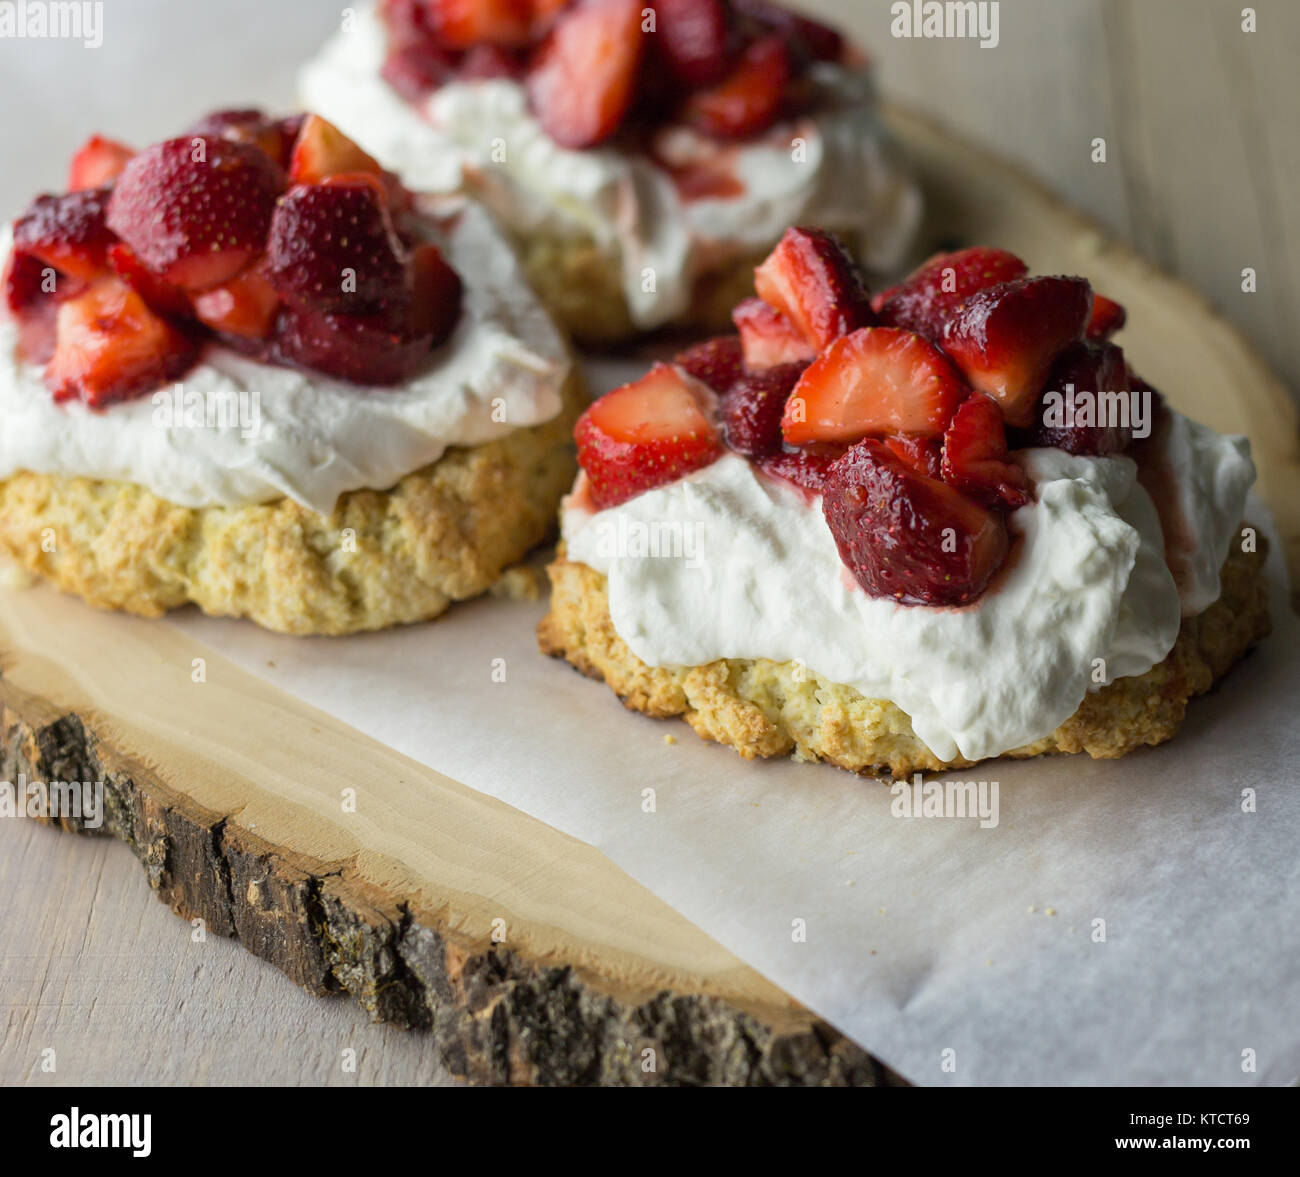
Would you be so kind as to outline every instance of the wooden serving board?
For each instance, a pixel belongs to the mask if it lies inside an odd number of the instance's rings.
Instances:
[[[728,952],[588,845],[396,753],[233,666],[167,625],[99,613],[43,588],[0,595],[0,779],[105,781],[109,809],[104,829],[132,846],[157,894],[180,914],[239,941],[312,992],[350,994],[376,1018],[427,1032],[453,1072],[479,1083],[770,1083],[876,1085],[901,1079]],[[1036,271],[1082,273],[1130,310],[1123,343],[1140,371],[1183,409],[1221,430],[1247,432],[1255,447],[1262,493],[1276,513],[1293,575],[1300,564],[1300,469],[1295,408],[1281,386],[1236,333],[1193,293],[1155,271],[1015,171],[900,110],[889,117],[914,154],[931,209],[920,254],[949,242],[988,242],[1018,251]],[[349,785],[372,799],[364,819],[340,812],[340,789]],[[201,709],[190,690],[192,658],[208,659]]]

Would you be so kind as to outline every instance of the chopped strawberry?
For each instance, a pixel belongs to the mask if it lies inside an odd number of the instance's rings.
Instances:
[[[821,494],[824,488],[826,477],[833,463],[845,452],[844,447],[830,444],[815,444],[810,446],[782,450],[757,459],[758,468],[770,476],[784,479],[801,488],[814,494]]]
[[[295,184],[276,203],[266,244],[267,276],[286,301],[327,312],[369,310],[383,300],[403,297],[408,290],[407,253],[398,239],[380,186],[370,173],[361,173],[350,183],[337,176],[330,184]]]
[[[867,290],[856,263],[836,238],[823,230],[804,227],[790,227],[767,259],[755,269],[755,292],[771,307],[785,316],[818,351],[825,348],[838,338],[875,322]]]
[[[881,323],[915,331],[935,343],[942,344],[944,323],[964,301],[979,290],[1024,276],[1028,269],[1019,258],[1007,251],[983,247],[975,247],[935,256],[911,274],[903,283],[883,293],[877,312]]]
[[[677,81],[690,88],[709,86],[721,80],[729,68],[729,36],[726,11],[722,0],[654,0],[655,24],[659,47],[670,72]]]
[[[898,435],[889,435],[881,439],[889,450],[912,469],[929,477],[938,479],[942,477],[942,464],[943,444],[940,439],[930,436]]]
[[[810,60],[839,61],[844,49],[843,38],[836,30],[768,0],[730,0],[733,10],[752,21],[759,27],[772,29],[782,34],[800,59]]]
[[[521,47],[528,43],[531,31],[532,13],[530,0],[424,0],[426,19],[439,43],[451,49],[469,49],[482,44],[512,47]]]
[[[708,390],[670,365],[657,364],[643,378],[610,392],[590,406],[579,419],[575,427],[579,463],[587,475],[593,504],[599,509],[610,507],[711,464],[723,451],[708,414]]]
[[[381,177],[383,171],[378,162],[332,124],[318,115],[310,114],[304,121],[291,153],[289,167],[289,181],[301,184],[317,184],[336,174],[367,172]]]
[[[107,269],[107,250],[115,239],[106,222],[106,211],[109,201],[109,188],[99,188],[72,192],[59,196],[45,195],[38,197],[14,225],[14,246],[17,251],[28,254],[67,277],[86,282],[105,276]]]
[[[673,362],[692,376],[706,384],[719,394],[727,391],[742,375],[741,340],[733,335],[727,335],[705,341],[675,356]]]
[[[108,199],[107,223],[148,269],[175,285],[192,291],[221,284],[239,272],[263,247],[283,175],[278,165],[256,146],[217,137],[181,137],[148,147],[129,160]]]
[[[271,333],[280,305],[279,295],[259,267],[255,267],[241,273],[220,286],[198,293],[192,302],[197,318],[213,330],[223,334],[250,340],[265,340]]]
[[[804,364],[791,364],[743,375],[719,401],[719,414],[726,443],[732,450],[753,457],[763,456],[781,450],[783,442],[781,425],[786,401],[805,368]]]
[[[70,167],[68,187],[70,191],[101,188],[111,184],[121,172],[134,153],[131,148],[95,134],[74,154]]]
[[[94,407],[125,398],[179,377],[196,358],[197,344],[152,312],[135,292],[117,279],[102,279],[80,295],[59,305],[55,351],[44,376],[57,401],[79,398]]]
[[[126,244],[118,242],[111,246],[108,252],[110,264],[115,274],[130,286],[156,313],[173,318],[189,318],[193,309],[186,292],[158,277],[146,269]]]
[[[879,441],[868,439],[855,445],[829,469],[823,493],[823,511],[843,561],[863,589],[872,596],[894,599],[904,604],[961,605],[978,598],[1004,560],[1010,541],[1003,516],[980,505],[944,483],[914,471]]]
[[[520,53],[492,44],[482,44],[468,50],[457,67],[456,77],[461,80],[500,78],[521,78],[525,71],[526,63]]]
[[[1108,340],[1125,325],[1127,318],[1127,311],[1121,304],[1094,292],[1091,312],[1085,334],[1087,340],[1091,342],[1104,342]]]
[[[249,144],[260,148],[281,167],[287,167],[305,115],[280,119],[269,117],[258,108],[216,111],[206,116],[184,133],[192,137],[220,137]]]
[[[755,371],[790,363],[807,362],[813,359],[817,350],[786,317],[759,298],[755,297],[744,300],[733,310],[732,319],[738,329],[744,364],[747,369]]]
[[[1024,470],[1009,458],[1004,424],[999,406],[985,394],[975,393],[959,407],[944,436],[942,462],[942,477],[948,484],[984,505],[994,509],[1013,510],[1029,502],[1029,483]]]
[[[715,85],[695,91],[688,96],[681,110],[685,121],[704,133],[721,138],[746,138],[756,135],[775,123],[782,111],[792,70],[789,52],[785,40],[779,35],[770,35],[755,41],[746,48],[728,74]]]
[[[417,102],[430,92],[455,77],[458,63],[455,53],[434,44],[425,43],[391,48],[381,67],[381,75],[402,97],[411,102]]]
[[[57,277],[53,267],[48,266],[32,255],[16,249],[11,251],[4,268],[3,284],[6,304],[12,313],[26,310],[42,299],[43,295],[54,293],[54,289],[47,289],[47,285],[52,283],[57,290]]]
[[[413,330],[428,335],[434,348],[450,336],[460,318],[463,290],[460,277],[445,259],[440,249],[434,244],[424,244],[414,249],[411,259],[412,283],[411,321]]]
[[[1072,345],[1058,357],[1047,379],[1044,395],[1039,401],[1028,444],[1058,448],[1078,455],[1103,455],[1123,451],[1132,439],[1130,389],[1134,386],[1122,349],[1113,344],[1080,342]]]
[[[642,0],[584,0],[559,17],[534,58],[526,82],[529,98],[542,125],[553,140],[568,148],[587,148],[605,140],[617,130],[632,102],[643,46],[641,23]]]
[[[310,307],[286,305],[277,319],[272,354],[277,360],[368,387],[392,386],[410,378],[426,364],[433,344],[430,334],[419,330],[407,306],[360,314],[321,312]]]
[[[972,386],[998,400],[1008,425],[1027,426],[1054,360],[1071,343],[1081,338],[1091,310],[1092,290],[1085,279],[1068,277],[1037,277],[1016,279],[981,290],[970,296],[945,324],[943,346]]]
[[[839,338],[807,368],[787,402],[781,428],[788,444],[800,444],[810,441],[853,441],[871,434],[902,434],[941,436],[968,390],[948,359],[921,336],[896,328],[868,327]]]

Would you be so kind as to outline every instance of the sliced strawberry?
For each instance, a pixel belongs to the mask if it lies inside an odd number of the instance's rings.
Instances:
[[[45,195],[38,197],[14,225],[14,248],[69,277],[85,283],[106,275],[108,266],[107,251],[115,239],[106,222],[106,211],[109,201],[109,188],[98,188],[72,192],[59,196]]]
[[[575,427],[579,463],[588,476],[592,501],[599,510],[610,507],[711,464],[723,451],[708,414],[708,390],[671,365],[657,364],[643,378],[610,392],[590,406],[579,419]]]
[[[425,43],[391,48],[381,67],[381,76],[408,102],[418,102],[430,92],[455,77],[458,63],[456,54],[437,45]]]
[[[822,494],[827,475],[834,462],[845,452],[842,446],[827,444],[815,444],[810,446],[782,450],[757,459],[758,468],[770,476],[784,479],[801,488],[814,494]]]
[[[864,328],[838,339],[806,369],[786,404],[781,428],[788,444],[800,444],[810,441],[853,441],[871,434],[902,434],[941,436],[968,390],[947,357],[918,335],[896,328]]]
[[[406,305],[362,314],[329,313],[302,306],[285,306],[276,322],[272,353],[278,361],[319,372],[366,387],[392,386],[409,379],[426,365],[433,344],[431,334],[419,330]]]
[[[222,285],[200,293],[193,300],[194,311],[199,320],[218,333],[250,340],[263,340],[270,336],[280,305],[279,295],[258,266],[240,273]]]
[[[772,29],[782,34],[801,60],[839,61],[842,57],[844,45],[842,36],[834,29],[767,0],[730,0],[732,9],[755,23],[759,27]]]
[[[1069,277],[1037,277],[1012,280],[977,292],[968,298],[945,324],[943,346],[973,387],[997,399],[1008,424],[1024,427],[1030,423],[1034,408],[1055,358],[1071,343],[1081,338],[1091,310],[1092,292],[1085,279]]]
[[[250,144],[216,137],[182,137],[151,146],[132,157],[114,186],[108,201],[107,222],[146,267],[170,283],[194,291],[221,284],[243,269],[263,248],[275,201],[283,182],[282,170],[264,151]]]
[[[879,441],[868,439],[856,444],[830,468],[823,491],[823,512],[843,561],[863,589],[872,596],[894,599],[905,604],[962,605],[979,597],[1005,558],[1010,543],[1003,516],[980,505],[944,483],[914,471]]]
[[[704,133],[721,138],[749,138],[766,129],[776,122],[782,111],[792,71],[790,56],[785,40],[779,35],[770,35],[754,42],[747,47],[728,74],[715,85],[691,93],[683,104],[682,113],[685,121]]]
[[[1029,502],[1029,483],[1024,470],[1009,458],[1005,429],[1000,409],[994,401],[980,393],[974,393],[959,407],[943,438],[942,477],[951,486],[988,507],[1003,510],[1013,510]]]
[[[654,0],[652,6],[655,12],[659,47],[670,72],[677,81],[690,88],[709,86],[721,80],[729,69],[729,38],[726,10],[721,0]]]
[[[174,318],[187,318],[191,316],[192,308],[189,298],[184,290],[161,279],[145,268],[128,246],[118,241],[111,246],[108,252],[110,264],[115,274],[140,295],[149,307],[159,314]]]
[[[451,49],[469,49],[482,44],[515,47],[525,46],[531,37],[532,9],[529,0],[424,0],[426,19],[439,43]]]
[[[885,292],[877,309],[880,323],[913,330],[935,343],[942,344],[944,323],[964,301],[979,290],[1024,276],[1028,269],[1019,258],[1007,251],[983,247],[972,248],[935,256],[915,271],[902,283]]]
[[[291,153],[306,115],[280,119],[269,117],[258,108],[218,110],[206,116],[186,131],[185,136],[205,138],[215,136],[249,144],[260,148],[281,167],[288,167]]]
[[[151,311],[134,291],[116,279],[104,279],[58,307],[55,351],[44,376],[56,400],[81,399],[93,407],[137,395],[181,376],[197,357],[197,344]]]
[[[1127,311],[1121,304],[1094,292],[1091,312],[1085,334],[1089,342],[1104,342],[1108,340],[1125,325],[1127,318]]]
[[[95,134],[74,155],[70,166],[68,187],[70,191],[101,188],[110,185],[121,172],[134,153],[131,148]]]
[[[705,341],[675,356],[673,362],[695,378],[702,381],[719,394],[727,391],[742,375],[741,341],[737,336],[727,335]]]
[[[304,121],[290,155],[289,178],[292,182],[302,184],[319,184],[332,175],[363,172],[382,177],[383,171],[378,162],[332,124],[318,115],[310,114]]]
[[[742,375],[719,402],[719,412],[725,443],[735,451],[754,458],[781,451],[783,442],[781,425],[786,401],[805,368],[804,364],[791,364]]]
[[[935,437],[907,435],[891,435],[881,438],[889,450],[912,469],[929,477],[938,479],[942,477],[942,464],[943,444],[941,440]]]
[[[1080,342],[1071,346],[1059,356],[1047,379],[1044,395],[1039,401],[1028,444],[1058,448],[1078,455],[1101,455],[1123,451],[1132,439],[1129,390],[1134,387],[1122,349],[1113,344]]]
[[[423,244],[413,251],[411,260],[412,282],[411,322],[414,330],[430,337],[432,347],[436,347],[450,336],[460,318],[463,292],[461,279],[435,244]]]
[[[770,307],[784,315],[817,350],[825,349],[838,337],[875,322],[867,289],[855,262],[838,240],[823,230],[805,227],[790,227],[767,259],[755,269],[755,291]]]
[[[11,251],[4,268],[3,284],[6,304],[11,312],[21,312],[30,308],[40,301],[44,295],[53,294],[57,288],[57,275],[54,267],[48,266],[32,255],[16,249]],[[53,289],[47,289],[52,283]]]
[[[568,148],[587,148],[605,140],[617,130],[632,102],[643,46],[641,27],[642,0],[584,0],[560,16],[535,57],[526,80],[529,97],[541,124],[554,141]]]
[[[285,300],[325,312],[372,310],[381,301],[402,298],[409,290],[406,252],[396,234],[380,184],[371,173],[361,173],[347,183],[341,175],[324,184],[295,184],[276,203],[266,243],[266,275]]]
[[[739,333],[744,365],[748,370],[755,371],[791,363],[807,362],[813,359],[817,350],[786,317],[758,297],[743,300],[733,311],[732,317]]]

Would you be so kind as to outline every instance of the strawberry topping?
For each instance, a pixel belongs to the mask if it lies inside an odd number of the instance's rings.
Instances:
[[[1127,311],[1121,304],[1094,292],[1091,312],[1086,330],[1086,339],[1091,342],[1106,342],[1125,325],[1127,318]]]
[[[755,271],[755,288],[758,296],[792,323],[808,343],[821,350],[840,337],[876,321],[870,306],[870,298],[857,265],[833,234],[814,228],[798,227],[787,230],[769,257]]]
[[[911,274],[903,283],[884,292],[876,308],[880,323],[915,331],[935,343],[941,343],[946,322],[968,297],[991,286],[1023,276],[1028,268],[1019,258],[1004,250],[975,247],[951,253],[937,255]]]
[[[786,317],[758,297],[744,300],[734,308],[732,318],[738,330],[745,368],[754,371],[791,363],[808,362],[814,358],[817,350]]]
[[[944,434],[941,470],[943,479],[958,490],[986,506],[1004,510],[1013,510],[1029,502],[1028,480],[1023,469],[1009,458],[1004,424],[1001,412],[996,403],[982,393],[975,393],[960,406]]]

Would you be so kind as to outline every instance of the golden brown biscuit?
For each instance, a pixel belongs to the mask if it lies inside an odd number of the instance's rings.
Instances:
[[[607,682],[628,708],[656,717],[682,716],[704,738],[731,745],[745,758],[793,755],[802,760],[824,760],[852,771],[906,778],[914,772],[969,766],[970,760],[941,761],[914,735],[908,716],[889,701],[866,698],[849,686],[829,682],[795,663],[733,659],[679,669],[650,667],[635,656],[615,631],[609,613],[606,577],[585,565],[566,560],[562,554],[549,568],[552,585],[551,609],[537,629],[541,651],[567,660],[583,673]],[[1045,738],[1005,753],[1014,758],[1082,751],[1097,759],[1117,758],[1141,746],[1168,741],[1181,726],[1189,699],[1208,690],[1255,643],[1270,631],[1263,543],[1258,553],[1232,551],[1223,567],[1221,598],[1201,615],[1184,620],[1174,648],[1164,660],[1143,675],[1120,679],[1084,699],[1076,713]]]

